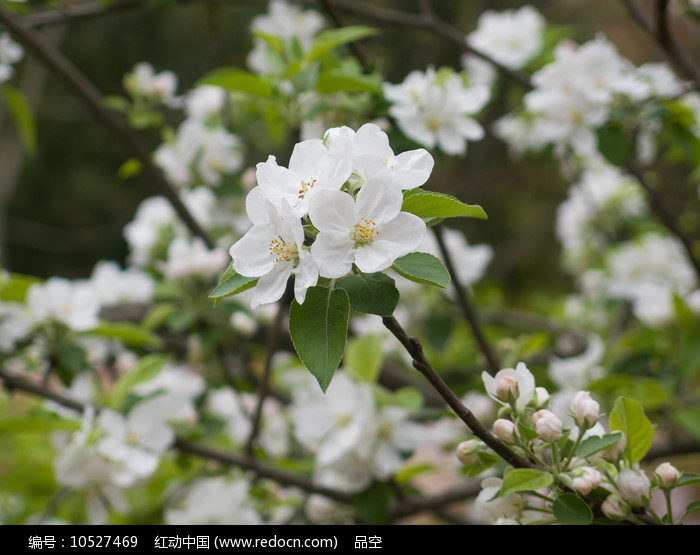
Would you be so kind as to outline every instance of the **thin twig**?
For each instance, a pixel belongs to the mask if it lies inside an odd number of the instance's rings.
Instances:
[[[19,19],[0,6],[0,20],[23,45],[45,63],[83,102],[93,117],[111,133],[140,163],[145,177],[159,193],[166,197],[184,223],[193,234],[201,238],[209,248],[214,248],[214,242],[193,217],[178,195],[151,158],[151,154],[141,143],[133,131],[112,112],[105,107],[101,94],[87,78],[51,44],[32,28],[25,25]]]
[[[399,341],[413,359],[413,366],[424,375],[453,411],[468,427],[476,437],[480,439],[507,462],[516,468],[533,468],[534,466],[531,462],[514,452],[490,432],[462,402],[437,373],[425,356],[420,341],[414,337],[410,337],[394,317],[383,317],[383,323]]]
[[[460,283],[456,269],[451,254],[444,241],[441,225],[437,225],[432,228],[440,251],[446,266],[450,274],[453,288],[456,293],[459,306],[470,327],[475,340],[481,352],[484,356],[490,373],[494,375],[501,369],[499,361],[484,333],[479,319],[466,292],[464,285]]]
[[[700,71],[696,63],[678,45],[672,37],[668,28],[667,17],[667,0],[657,0],[656,9],[656,23],[652,22],[643,12],[634,0],[621,0],[630,15],[642,28],[648,35],[656,41],[674,67],[683,77],[692,81],[693,88],[698,89],[700,85]]]
[[[663,225],[674,235],[679,239],[699,280],[700,278],[700,262],[694,254],[693,243],[692,239],[680,228],[673,213],[667,207],[662,195],[653,187],[646,180],[640,169],[636,167],[633,163],[628,163],[626,167],[627,171],[637,180],[646,193],[651,207],[656,214]]]

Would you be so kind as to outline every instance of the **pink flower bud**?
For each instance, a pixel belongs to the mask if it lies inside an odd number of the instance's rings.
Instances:
[[[507,402],[512,398],[517,398],[518,394],[517,387],[517,383],[516,379],[512,376],[504,376],[497,381],[496,388],[496,396],[500,399]]]
[[[562,435],[563,423],[554,413],[546,409],[543,409],[533,414],[532,419],[536,426],[536,431],[539,437],[547,441],[557,441]]]
[[[493,433],[503,442],[511,444],[517,441],[518,434],[516,426],[510,420],[504,419],[498,419],[493,424]]]
[[[616,493],[612,493],[605,499],[601,505],[601,509],[605,516],[614,520],[623,520],[630,511],[630,507],[628,503],[622,499],[620,495]]]
[[[482,444],[481,442],[475,439],[471,439],[460,443],[456,449],[456,456],[461,463],[465,465],[470,465],[477,461],[478,457],[478,453]]]
[[[600,408],[598,402],[592,399],[588,391],[578,391],[573,397],[570,406],[571,411],[578,426],[585,428],[589,428],[595,424],[599,417],[599,412]]]
[[[580,467],[574,470],[573,475],[573,479],[570,487],[575,490],[585,495],[587,495],[593,489],[600,485],[602,478],[600,473],[597,469],[586,466],[584,467]]]
[[[629,469],[624,469],[616,476],[616,482],[617,488],[621,496],[631,505],[636,507],[645,505],[649,502],[651,495],[651,484],[643,470],[639,469],[635,470]]]
[[[681,475],[680,471],[668,462],[664,462],[659,465],[654,472],[658,483],[658,487],[662,489],[670,489],[674,487],[680,479]]]

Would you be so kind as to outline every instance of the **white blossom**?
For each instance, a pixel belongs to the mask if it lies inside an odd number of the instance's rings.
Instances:
[[[320,191],[311,201],[309,214],[312,222],[320,232],[310,250],[318,266],[321,277],[338,278],[345,275],[351,270],[353,263],[363,272],[370,273],[388,269],[395,260],[418,247],[426,231],[425,223],[417,216],[401,211],[403,197],[399,185],[385,173],[366,181],[355,198],[343,191]]]

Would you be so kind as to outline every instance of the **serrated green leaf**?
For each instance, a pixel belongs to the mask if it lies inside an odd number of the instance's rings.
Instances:
[[[335,289],[331,287],[316,286],[308,289],[304,303],[300,305],[296,300],[292,302],[289,321],[290,335],[295,348],[303,364],[317,380],[322,390],[326,391],[338,366],[343,358],[346,342],[350,305],[347,293],[342,289]]]
[[[450,281],[450,276],[448,271],[440,260],[434,256],[426,253],[411,253],[396,260],[392,266],[395,271],[405,278],[418,283],[437,286],[442,288],[446,288]]]
[[[464,467],[463,472],[469,477],[477,476],[486,470],[492,467],[497,463],[502,460],[497,454],[489,451],[480,451],[478,454],[477,461],[470,465]]]
[[[498,494],[499,497],[505,497],[511,494],[523,491],[532,491],[547,487],[553,482],[553,478],[551,474],[535,469],[530,469],[518,468],[510,471],[505,474],[501,488]]]
[[[575,453],[577,457],[583,459],[587,457],[614,445],[619,441],[622,436],[621,431],[600,436],[591,436],[583,440],[579,445]]]
[[[5,104],[17,127],[23,144],[27,152],[31,155],[36,151],[36,126],[33,113],[23,93],[19,90],[5,83],[1,89],[4,98]]]
[[[452,196],[442,193],[424,190],[419,188],[404,191],[404,198],[402,206],[402,211],[411,213],[425,220],[437,222],[446,218],[461,217],[466,217],[484,219],[488,218],[482,207],[477,205],[470,205],[466,204]]]
[[[382,348],[382,341],[380,337],[376,335],[365,335],[352,338],[348,343],[344,359],[344,366],[350,369],[362,380],[369,383],[374,383],[379,375],[384,359],[384,354]]]
[[[242,92],[261,97],[270,97],[273,92],[272,85],[258,75],[233,67],[224,67],[212,71],[200,79],[197,83],[198,86],[205,85],[209,85],[218,86],[228,90]]]
[[[590,390],[600,393],[607,393],[635,400],[648,409],[653,409],[662,406],[669,401],[671,395],[667,387],[656,379],[637,376],[625,375],[611,375],[600,379],[590,385]]]
[[[610,415],[610,426],[611,430],[618,430],[624,433],[627,439],[627,452],[631,463],[637,462],[643,458],[651,445],[654,434],[653,426],[646,416],[642,405],[636,401],[623,397],[619,397],[615,402],[614,407]]]
[[[156,354],[145,356],[139,360],[135,367],[129,372],[120,377],[115,384],[110,396],[110,404],[114,407],[118,407],[126,398],[133,388],[139,384],[146,382],[156,377],[170,360],[169,355]]]
[[[586,525],[591,523],[593,519],[591,508],[586,502],[577,495],[573,493],[564,493],[555,500],[552,506],[553,515],[563,524],[568,525]]]
[[[367,274],[362,273],[348,276],[337,281],[336,286],[346,291],[348,295],[351,308],[359,312],[374,314],[381,316],[391,316],[399,300],[399,292],[393,279],[385,274],[378,272],[377,273]]]
[[[337,29],[333,29],[321,32],[314,40],[307,55],[307,61],[312,62],[322,57],[329,51],[349,43],[371,36],[378,34],[379,30],[368,27],[359,25],[348,26]]]

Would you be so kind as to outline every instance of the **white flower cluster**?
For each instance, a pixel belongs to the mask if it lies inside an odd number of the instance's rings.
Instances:
[[[608,490],[600,509],[608,519],[624,520],[633,508],[645,506],[650,501],[653,487],[669,489],[676,485],[680,476],[680,472],[668,463],[663,463],[655,470],[653,483],[639,466],[624,456],[627,439],[623,433],[605,448],[582,458],[573,455],[577,446],[589,436],[604,437],[607,432],[602,423],[599,403],[586,391],[580,390],[570,396],[563,415],[553,407],[547,389],[536,386],[534,376],[522,361],[517,367],[500,370],[494,377],[484,372],[482,376],[487,393],[501,408],[500,417],[491,425],[494,435],[517,451],[535,459],[544,471],[550,471],[557,476],[557,481],[585,497],[595,489]],[[496,477],[488,477],[482,481],[482,490],[475,500],[474,515],[484,524],[523,524],[547,521],[546,513],[551,512],[555,497],[549,487],[538,488],[536,497],[525,497],[519,493],[501,494],[504,480]],[[471,465],[476,459],[476,454],[484,446],[475,439],[459,445],[457,455],[464,465]],[[587,367],[599,356],[597,343],[581,362]],[[573,441],[573,451],[565,455],[567,448],[562,448],[564,440]]]
[[[571,151],[585,158],[596,157],[598,144],[595,131],[607,122],[617,102],[637,102],[649,99],[674,96],[684,90],[683,86],[662,64],[649,64],[636,68],[618,53],[615,47],[600,34],[596,39],[579,46],[569,41],[562,42],[555,48],[553,61],[532,75],[533,90],[524,96],[524,113],[506,115],[496,123],[496,133],[510,145],[514,152],[539,149],[552,144],[557,155],[562,156]]]
[[[577,183],[570,187],[567,199],[558,207],[556,217],[556,232],[563,249],[563,264],[572,271],[579,271],[591,265],[605,250],[623,226],[646,215],[648,211],[643,192],[634,178],[625,175],[617,168],[599,160],[590,164]]]
[[[29,337],[39,327],[52,323],[58,323],[76,332],[88,331],[98,326],[100,309],[121,304],[145,304],[152,300],[155,285],[152,278],[137,268],[132,267],[123,270],[114,262],[102,261],[96,265],[90,278],[74,280],[58,277],[52,277],[43,282],[37,282],[29,286],[24,302],[10,301],[0,301],[0,351],[10,352],[18,342]]]
[[[304,301],[307,289],[317,284],[319,278],[339,278],[349,273],[354,265],[362,272],[372,273],[387,269],[398,258],[414,250],[421,242],[426,230],[424,222],[416,216],[402,211],[403,189],[418,187],[427,181],[433,166],[433,158],[423,149],[395,155],[390,147],[387,135],[375,124],[365,124],[356,132],[347,127],[333,128],[326,133],[325,140],[311,139],[300,142],[294,148],[288,168],[278,165],[274,156],[257,165],[257,185],[246,197],[246,209],[253,226],[230,250],[234,270],[244,276],[259,278],[251,304],[252,308],[276,301],[283,295],[289,276],[294,275],[295,296],[300,305]],[[312,238],[306,237],[305,228],[313,227]]]
[[[406,409],[395,405],[379,406],[369,384],[356,381],[343,371],[337,373],[325,394],[319,389],[315,379],[306,372],[290,377],[294,382],[292,403],[289,410],[296,439],[315,456],[314,479],[320,485],[348,492],[358,492],[367,487],[373,479],[387,479],[401,467],[405,456],[427,439],[426,429],[411,420],[411,413]]]
[[[161,167],[172,184],[179,187],[203,185],[219,186],[224,175],[239,171],[243,166],[240,139],[225,128],[223,117],[226,101],[226,89],[209,85],[203,85],[194,89],[187,94],[184,100],[185,120],[179,125],[174,138],[160,145],[154,154],[156,163]]]
[[[8,33],[5,32],[0,35],[0,84],[10,79],[14,74],[14,70],[13,65],[21,60],[24,54],[23,47],[11,39]]]
[[[176,75],[170,71],[163,71],[157,74],[152,65],[146,62],[140,62],[134,66],[132,72],[124,77],[124,84],[126,88],[135,100],[140,101],[141,100],[156,105],[161,103],[169,107],[175,108],[179,107],[181,101],[176,95],[178,80]]]
[[[158,270],[166,277],[175,280],[190,276],[197,276],[210,279],[219,274],[226,265],[228,259],[224,248],[218,247],[209,250],[201,239],[191,237],[170,203],[164,196],[146,198],[138,207],[134,219],[125,226],[123,233],[130,250],[128,260],[133,266]],[[207,187],[198,187],[194,189],[180,191],[180,198],[195,220],[210,229],[219,221],[217,200],[213,192]]]
[[[697,313],[700,309],[700,292],[694,271],[681,244],[676,238],[655,232],[647,232],[632,240],[620,244],[608,251],[603,270],[593,269],[588,270],[580,277],[584,294],[592,298],[598,298],[630,301],[635,316],[646,324],[654,327],[663,325],[674,318],[674,294],[684,300],[690,309]]]
[[[489,88],[485,84],[471,85],[465,74],[457,73],[448,68],[443,68],[438,71],[431,67],[424,72],[416,70],[409,73],[401,84],[384,83],[385,98],[391,102],[389,113],[406,136],[427,148],[438,148],[448,154],[461,155],[465,153],[467,148],[467,141],[478,141],[484,137],[484,129],[473,117],[487,104],[491,95]]]
[[[126,414],[110,409],[102,409],[97,415],[89,404],[83,415],[81,429],[73,434],[57,434],[54,439],[59,451],[54,463],[55,478],[59,484],[82,492],[86,497],[90,521],[94,524],[104,524],[109,507],[119,512],[126,512],[129,508],[122,492],[154,474],[162,457],[172,445],[175,435],[172,427],[175,423],[193,421],[197,415],[192,401],[204,391],[204,380],[190,369],[166,365],[154,379],[143,383],[133,392],[142,397]]]

